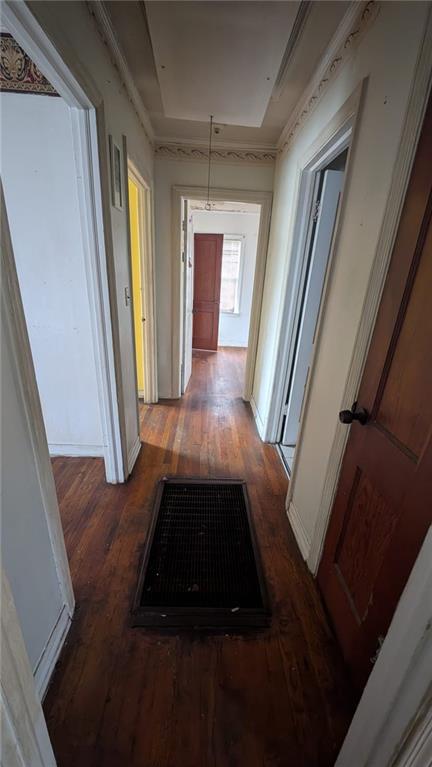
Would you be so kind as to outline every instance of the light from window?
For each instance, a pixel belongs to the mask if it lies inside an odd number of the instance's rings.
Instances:
[[[241,253],[242,243],[240,239],[231,239],[224,236],[223,246],[221,284],[220,310],[225,313],[230,313],[234,314],[239,312],[240,293],[240,281]]]

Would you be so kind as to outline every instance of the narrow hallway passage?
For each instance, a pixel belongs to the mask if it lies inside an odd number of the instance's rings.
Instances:
[[[130,481],[122,487],[105,484],[101,459],[56,458],[53,464],[77,605],[74,621],[43,706],[59,767],[256,767],[261,766],[332,767],[353,712],[351,693],[337,646],[330,631],[314,583],[299,554],[283,507],[288,483],[275,449],[259,440],[249,406],[241,398],[246,351],[226,348],[214,353],[194,352],[192,380],[183,399],[141,407],[142,450]],[[129,614],[150,518],[152,495],[158,478],[168,474],[246,478],[272,606],[271,629],[247,636],[165,635],[130,627]]]

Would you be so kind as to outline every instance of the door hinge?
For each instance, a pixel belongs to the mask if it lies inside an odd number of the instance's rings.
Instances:
[[[282,414],[283,416],[287,415],[288,409],[288,403],[285,403],[282,408]]]
[[[187,223],[186,219],[183,219],[182,222],[182,231],[185,232],[186,232],[187,228]]]
[[[185,261],[185,253],[183,250],[181,256],[182,263],[186,262]]]
[[[320,211],[321,201],[319,200],[317,200],[315,204],[312,219],[314,223],[316,223],[318,219]]]

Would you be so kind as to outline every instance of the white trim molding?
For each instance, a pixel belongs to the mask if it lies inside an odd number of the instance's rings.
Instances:
[[[225,147],[214,145],[211,151],[211,156],[212,162],[235,164],[241,163],[273,165],[276,159],[276,151],[273,149],[258,149],[243,147]],[[181,160],[201,162],[207,162],[209,155],[208,147],[198,144],[190,144],[185,142],[155,141],[155,154],[156,158],[163,158],[176,161]]]
[[[310,548],[310,539],[306,530],[303,524],[302,516],[298,512],[292,500],[286,503],[287,509],[287,515],[293,532],[303,558],[306,559]]]
[[[153,206],[152,184],[141,175],[132,161],[128,157],[128,175],[138,188],[139,222],[139,231],[141,260],[143,316],[145,320],[143,325],[144,361],[144,391],[138,391],[138,396],[144,399],[145,404],[158,403],[157,356],[155,296],[155,268]]]
[[[431,694],[432,642],[432,528],[430,528],[398,605],[388,632],[362,696],[334,767],[412,767],[415,763],[425,767],[429,763],[412,761],[417,749],[431,748],[431,735],[430,718],[425,717],[424,707]]]
[[[103,220],[103,197],[109,198],[109,179],[100,177],[105,138],[98,135],[98,124],[95,106],[99,105],[98,113],[99,121],[103,116],[103,108],[100,95],[87,75],[80,71],[79,63],[74,52],[69,49],[64,60],[25,2],[6,1],[2,8],[2,19],[15,38],[71,108],[72,127],[75,153],[82,236],[85,256],[86,278],[92,326],[92,335],[98,381],[99,402],[105,450],[104,455],[107,481],[113,483],[125,481],[126,461],[123,446],[125,439],[119,402],[122,403],[121,380],[119,366],[120,354],[116,335],[114,331],[117,318],[112,274],[108,276],[107,252],[109,241],[110,219]],[[75,69],[79,75],[79,82],[75,74]],[[68,65],[72,59],[73,69]]]
[[[78,193],[82,230],[88,298],[91,319],[93,344],[98,387],[99,408],[101,418],[104,447],[103,451],[107,481],[113,483],[125,481],[117,380],[112,317],[105,242],[105,234],[102,209],[101,180],[99,168],[98,135],[95,110],[72,109],[72,121],[77,171]]]
[[[252,202],[261,206],[254,281],[249,330],[243,399],[249,402],[252,394],[254,378],[266,264],[272,200],[272,192],[216,188],[212,188],[212,200],[219,201]],[[182,186],[172,186],[172,193],[172,301],[172,354],[171,363],[172,367],[171,396],[178,399],[181,395],[181,369],[183,342],[183,264],[181,254],[181,230],[183,214],[182,200],[206,199],[207,191],[206,187]]]
[[[42,501],[58,580],[62,597],[71,617],[75,603],[67,555],[47,441],[41,406],[23,308],[14,258],[2,186],[0,182],[1,234],[1,306],[2,332],[8,337],[14,364],[14,376],[25,416],[41,493]]]
[[[420,708],[414,720],[407,736],[395,761],[393,762],[392,767],[424,767],[427,765],[432,765],[432,685],[426,696],[424,703]]]
[[[389,265],[401,212],[404,201],[432,82],[432,11],[431,9],[419,54],[402,135],[395,165],[388,199],[374,261],[366,294],[350,367],[340,408],[350,407],[355,400],[359,387]],[[340,470],[349,430],[337,423],[336,431],[329,457],[328,465],[316,524],[312,538],[311,548],[307,561],[309,568],[313,573],[317,572],[338,481]]]
[[[50,635],[47,643],[38,661],[34,670],[34,674],[37,690],[41,701],[45,696],[52,674],[61,651],[71,624],[71,617],[64,606],[59,615],[56,623]]]
[[[130,450],[128,456],[128,474],[131,474],[139,454],[141,449],[142,444],[139,436]]]
[[[299,162],[298,173],[296,181],[292,243],[292,252],[286,277],[280,324],[281,330],[277,348],[275,371],[271,392],[269,412],[266,420],[265,439],[271,442],[277,442],[281,431],[281,415],[287,392],[289,370],[294,350],[293,341],[296,327],[299,317],[299,306],[298,297],[304,275],[304,269],[307,247],[307,241],[316,174],[344,150],[351,147],[367,81],[363,80],[308,148]],[[344,195],[350,171],[351,149],[347,159],[340,208],[335,226],[335,233],[329,258],[325,282],[323,286],[321,303],[314,345],[314,356],[317,350],[331,272],[333,256],[336,251],[338,236],[344,205]],[[313,355],[305,394],[297,444],[301,441],[303,415],[306,411],[309,390],[313,376],[314,360]],[[295,470],[293,470],[290,486],[290,496],[292,496],[295,478]]]
[[[377,0],[369,0],[365,2],[353,2],[348,9],[332,40],[327,48],[324,56],[304,94],[293,111],[292,116],[282,132],[278,144],[278,152],[285,152],[289,147],[298,131],[309,118],[327,90],[330,84],[342,68],[352,56],[364,35],[368,31],[378,15],[380,5]]]
[[[252,394],[250,398],[250,404],[255,421],[258,433],[261,439],[264,441],[265,431],[265,425],[261,418],[256,402]]]
[[[87,0],[86,4],[89,13],[94,20],[98,32],[110,55],[111,62],[116,70],[119,76],[121,84],[125,91],[128,98],[134,109],[148,141],[153,147],[154,136],[153,129],[148,112],[136,87],[124,54],[118,41],[116,32],[112,24],[105,2],[101,0],[98,2],[89,2]]]
[[[85,444],[48,443],[50,457],[104,457],[105,450],[103,445]]]
[[[0,702],[1,724],[1,764],[8,767],[56,767],[56,762],[50,741],[40,699],[37,692],[22,634],[13,598],[5,571],[1,568],[1,681]]]
[[[89,88],[84,89],[74,76],[59,54],[55,47],[30,10],[25,2],[16,2],[16,0],[3,0],[1,10],[1,18],[4,25],[53,86],[59,95],[72,107],[91,108],[92,102],[88,95]],[[94,98],[98,98],[95,93]]]

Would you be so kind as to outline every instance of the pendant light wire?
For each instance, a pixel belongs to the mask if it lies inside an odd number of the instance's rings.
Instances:
[[[210,191],[211,169],[211,163],[212,143],[213,121],[213,114],[210,117],[209,142],[208,165],[208,172],[207,195],[207,201],[205,207],[207,211],[211,210],[210,197]]]

